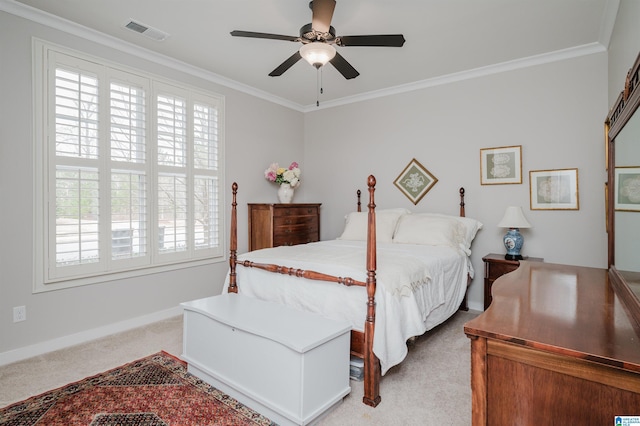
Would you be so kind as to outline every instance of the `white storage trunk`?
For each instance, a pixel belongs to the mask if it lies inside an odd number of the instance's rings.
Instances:
[[[318,419],[349,393],[350,327],[348,323],[331,320],[316,314],[298,311],[285,306],[235,294],[223,294],[216,296],[183,303],[184,312],[183,358],[188,364],[188,371],[280,424],[308,425]]]

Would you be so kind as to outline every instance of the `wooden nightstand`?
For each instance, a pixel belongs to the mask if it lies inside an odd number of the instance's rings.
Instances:
[[[495,280],[503,275],[516,270],[520,264],[518,260],[506,260],[504,254],[499,254],[491,253],[482,258],[485,264],[484,287],[484,310],[488,308],[492,301],[491,288]],[[543,258],[527,257],[522,260],[543,262]]]
[[[321,204],[248,204],[249,236],[249,251],[285,245],[293,245],[319,241],[320,237],[319,209]]]

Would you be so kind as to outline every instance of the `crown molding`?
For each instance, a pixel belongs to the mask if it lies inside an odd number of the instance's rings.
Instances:
[[[323,102],[320,106],[312,105],[306,106],[302,109],[305,113],[338,106],[419,90],[482,77],[548,63],[562,61],[573,58],[599,53],[606,52],[606,47],[599,43],[591,43],[584,45],[570,48],[514,60],[432,78],[361,94]]]

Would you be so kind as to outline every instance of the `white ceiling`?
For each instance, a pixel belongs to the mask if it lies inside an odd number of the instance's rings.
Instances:
[[[356,79],[346,80],[330,65],[324,67],[323,78],[324,94],[319,97],[322,104],[333,104],[429,84],[465,75],[508,67],[513,67],[606,49],[620,0],[338,0],[332,22],[337,35],[404,34],[406,42],[402,48],[380,47],[338,47],[338,52],[361,73]],[[280,77],[268,77],[269,72],[300,48],[299,42],[232,37],[230,31],[241,30],[297,36],[301,26],[312,21],[307,0],[1,0],[4,4],[24,4],[202,69],[214,77],[220,76],[250,90],[256,89],[266,97],[272,96],[301,109],[316,107],[317,70],[301,60]],[[155,41],[122,27],[131,19],[169,33],[165,41]]]

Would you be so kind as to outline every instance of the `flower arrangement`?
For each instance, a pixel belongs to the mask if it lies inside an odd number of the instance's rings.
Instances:
[[[267,180],[280,184],[286,183],[295,189],[300,183],[300,178],[301,172],[299,166],[297,162],[292,162],[288,168],[279,167],[278,163],[273,163],[266,169],[264,173]]]

